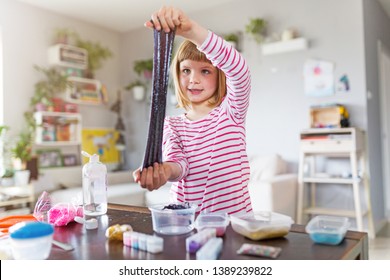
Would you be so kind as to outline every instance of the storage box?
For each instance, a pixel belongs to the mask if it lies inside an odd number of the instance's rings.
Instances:
[[[225,213],[208,213],[206,214],[200,214],[197,218],[195,222],[195,228],[199,231],[200,231],[206,228],[212,228],[216,229],[216,235],[219,237],[224,235],[226,230],[226,228],[229,224],[229,218],[227,214]]]
[[[347,110],[344,106],[340,105],[332,105],[328,106],[324,106],[312,107],[310,110],[310,128],[334,128],[347,127],[349,126],[348,119],[349,116]]]
[[[254,212],[254,213],[243,215],[231,215],[230,217],[231,223],[233,230],[242,235],[250,239],[254,240],[258,240],[276,238],[282,237],[288,234],[289,231],[293,222],[293,220],[288,216],[273,212]]]
[[[195,211],[198,205],[191,205],[187,208],[181,209],[166,209],[166,205],[155,205],[150,207],[149,206],[152,216],[152,222],[154,231],[161,234],[172,235],[176,235],[188,233],[194,229]]]
[[[306,231],[310,236],[311,239],[316,243],[332,245],[338,245],[344,238],[347,230],[349,226],[348,218],[344,217],[327,216],[320,215],[310,220],[306,227]]]
[[[80,48],[74,46],[62,44],[58,44],[51,46],[48,50],[48,60],[51,65],[81,69],[86,69],[88,64],[88,53],[86,49]]]

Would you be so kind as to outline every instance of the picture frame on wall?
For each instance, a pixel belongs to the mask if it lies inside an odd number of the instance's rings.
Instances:
[[[77,156],[74,154],[66,154],[62,156],[63,167],[64,166],[76,166],[77,164]]]
[[[62,167],[63,165],[61,151],[58,149],[42,149],[36,151],[38,156],[38,163],[40,168],[41,168]]]

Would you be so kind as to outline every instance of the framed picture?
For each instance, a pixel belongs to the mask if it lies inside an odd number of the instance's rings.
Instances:
[[[119,137],[119,133],[117,130],[110,128],[82,128],[82,150],[90,154],[98,154],[101,162],[106,164],[109,163],[115,164],[120,162],[120,154],[116,146],[116,143]],[[83,163],[89,162],[85,156],[83,159]]]
[[[43,150],[37,150],[38,160],[40,169],[41,168],[56,167],[60,167],[63,166],[62,161],[62,157],[61,153],[59,149],[47,149]]]
[[[63,166],[76,166],[77,164],[77,158],[75,154],[67,154],[62,156]]]

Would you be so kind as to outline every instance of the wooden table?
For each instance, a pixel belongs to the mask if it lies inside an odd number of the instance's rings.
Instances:
[[[164,239],[164,249],[162,253],[153,254],[131,248],[123,245],[122,241],[109,241],[105,236],[106,227],[116,224],[130,224],[134,230],[148,234],[153,234],[152,221],[148,208],[110,204],[107,215],[98,217],[99,225],[97,230],[86,230],[83,225],[73,222],[64,227],[56,227],[54,236],[56,240],[72,244],[75,249],[67,252],[53,245],[49,259],[88,259],[92,260],[123,259],[177,260],[196,259],[194,254],[187,253],[185,249],[185,239],[196,231],[183,235],[169,236],[161,235]],[[314,244],[306,233],[303,225],[293,225],[289,234],[282,238],[257,241],[250,240],[236,233],[229,224],[225,234],[223,249],[219,259],[226,259],[231,260],[238,259],[245,260],[262,258],[236,254],[243,243],[249,243],[281,247],[282,251],[278,259],[289,260],[326,260],[349,259],[368,259],[368,237],[366,233],[360,232],[348,231],[344,240],[340,245],[334,246]]]

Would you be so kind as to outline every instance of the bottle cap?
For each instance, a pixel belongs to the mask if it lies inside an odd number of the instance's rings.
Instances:
[[[88,220],[85,220],[84,224],[85,224],[86,229],[95,229],[99,226],[98,225],[97,219],[93,218],[92,218]]]
[[[90,155],[90,154],[84,151],[80,152],[82,153],[82,155],[89,158],[89,162],[99,162],[99,155],[97,154]]]
[[[99,155],[95,154],[93,154],[90,158],[89,162],[99,162]]]

